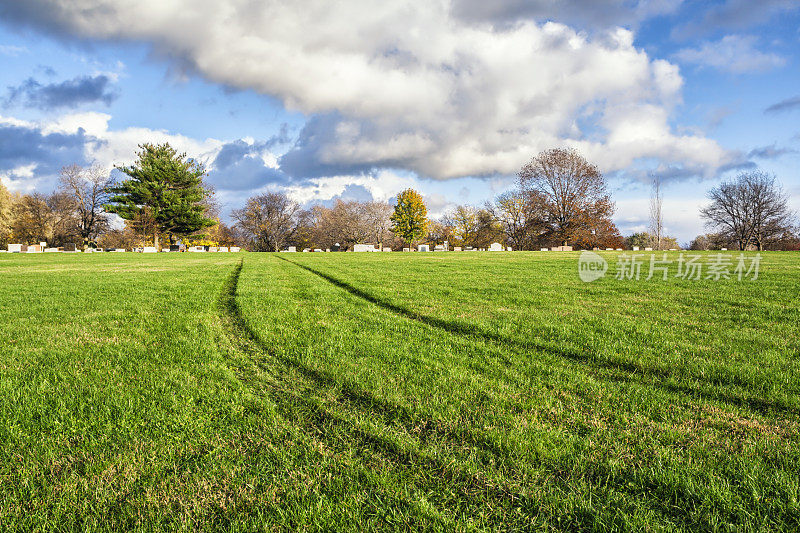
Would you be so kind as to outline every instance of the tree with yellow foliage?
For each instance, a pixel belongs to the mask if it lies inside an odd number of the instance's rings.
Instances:
[[[413,189],[406,189],[397,195],[397,203],[390,218],[392,223],[391,231],[407,242],[410,249],[412,248],[413,242],[422,238],[426,235],[428,226],[427,209],[425,205],[421,194]]]

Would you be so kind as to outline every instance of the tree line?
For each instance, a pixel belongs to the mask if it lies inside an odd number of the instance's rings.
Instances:
[[[257,193],[232,213],[233,225],[222,223],[214,190],[205,181],[205,166],[165,144],[142,144],[133,165],[115,167],[125,179],[116,180],[100,167],[67,166],[61,170],[58,187],[52,194],[10,194],[0,183],[0,244],[49,242],[52,247],[72,243],[85,247],[125,248],[181,242],[185,244],[236,245],[255,251],[278,251],[290,246],[313,249],[347,250],[362,242],[398,249],[422,243],[467,248],[487,248],[495,241],[521,251],[566,245],[584,249],[651,247],[655,249],[680,248],[675,239],[663,233],[663,208],[660,181],[653,181],[649,230],[623,238],[611,218],[616,210],[602,173],[573,149],[553,149],[542,152],[521,168],[514,188],[479,206],[457,205],[437,219],[429,218],[422,195],[410,188],[398,194],[393,203],[373,201],[337,200],[328,206],[320,204],[305,208],[281,192]],[[789,207],[788,197],[774,176],[757,171],[744,173],[710,190],[709,205],[700,212],[712,232],[698,237],[689,245],[697,250],[726,247],[742,249],[800,249],[795,215]],[[124,227],[112,227],[110,214],[123,218]]]

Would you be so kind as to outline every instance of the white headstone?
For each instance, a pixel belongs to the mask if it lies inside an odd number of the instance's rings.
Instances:
[[[429,252],[429,245],[425,244],[420,244],[422,245],[418,245],[418,251],[421,252]]]
[[[15,253],[20,253],[22,250],[22,244],[8,244],[8,252]]]
[[[370,244],[355,244],[353,248],[354,253],[355,252],[374,252],[376,249],[374,245]]]
[[[404,247],[403,250],[403,252],[410,252],[410,248],[406,247]]]
[[[495,251],[500,252],[498,251],[503,251],[503,247],[500,243],[494,242],[496,243],[492,243],[489,248],[489,251]]]
[[[653,248],[651,247],[646,247],[645,246],[644,251],[653,251]]]
[[[639,246],[633,246],[632,249],[634,251],[639,251],[640,247],[639,249]]]
[[[170,252],[170,248],[162,248],[161,252],[166,253]]]
[[[507,251],[509,252],[513,251],[512,247],[508,246],[510,247],[507,247]]]
[[[613,248],[607,248],[604,250],[609,251],[613,251]]]
[[[142,252],[143,253],[156,253],[157,251],[155,247],[143,247]]]
[[[389,247],[385,247],[381,250],[384,252],[390,252],[393,250]]]
[[[227,253],[229,251],[228,247],[219,247],[218,251]]]
[[[540,252],[541,251],[549,251],[549,249],[547,248],[541,248]]]
[[[298,249],[294,246],[289,246],[287,250],[289,252],[296,252],[297,250]]]
[[[58,248],[54,248],[52,247],[51,248],[47,248],[43,251],[45,252],[50,253],[56,252],[59,252]]]
[[[210,247],[209,248],[209,252],[218,252],[219,250],[219,248],[217,247],[212,247],[214,246]]]
[[[723,251],[727,251],[727,248],[724,247],[719,250]]]
[[[240,251],[240,247],[230,247],[230,252],[238,252]]]
[[[445,247],[442,245],[437,245],[434,247],[434,251],[445,251]]]
[[[127,250],[123,248],[116,248],[112,251],[115,252],[124,252]]]
[[[459,252],[463,250],[462,249],[461,247],[454,247],[453,251]]]

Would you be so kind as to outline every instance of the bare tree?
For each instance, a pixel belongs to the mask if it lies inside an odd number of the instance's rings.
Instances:
[[[752,172],[747,174],[746,185],[753,206],[752,241],[759,251],[763,250],[766,244],[783,236],[785,232],[790,232],[795,222],[795,217],[789,206],[789,198],[777,181],[776,176],[761,172]]]
[[[70,196],[74,202],[74,207],[77,217],[77,232],[85,247],[107,228],[108,222],[108,216],[103,210],[103,205],[108,202],[109,196],[108,190],[114,183],[108,171],[97,165],[86,168],[74,164],[62,168],[60,175],[60,190]]]
[[[518,174],[520,187],[523,191],[539,195],[544,201],[547,213],[545,222],[550,239],[565,245],[572,241],[588,241],[591,229],[599,223],[601,219],[609,219],[614,211],[614,205],[606,189],[605,180],[597,167],[587,161],[574,150],[552,149],[541,153],[524,166]]]
[[[723,235],[737,243],[740,250],[744,250],[751,244],[762,250],[768,241],[782,235],[792,227],[795,216],[788,206],[788,198],[774,176],[758,171],[742,173],[732,180],[724,182],[709,191],[710,204],[701,210],[701,215],[706,221],[707,226],[715,229]]]
[[[393,208],[386,202],[365,202],[362,207],[362,221],[366,231],[369,235],[369,239],[380,246],[382,248],[383,242],[390,237],[390,232],[391,222],[390,218],[393,212]]]
[[[663,215],[662,211],[663,201],[660,179],[656,176],[652,182],[650,202],[650,233],[653,237],[653,247],[657,250],[662,250],[663,226]]]
[[[297,228],[297,215],[300,209],[299,205],[282,193],[271,192],[254,196],[248,199],[244,207],[232,213],[233,218],[237,221],[236,225],[251,243],[254,251],[278,251],[291,239]]]

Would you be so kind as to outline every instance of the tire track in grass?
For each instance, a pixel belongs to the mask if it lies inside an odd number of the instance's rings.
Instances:
[[[642,473],[628,467],[621,472],[612,472],[608,464],[600,462],[590,462],[584,465],[584,470],[577,474],[557,462],[548,466],[552,469],[548,483],[565,493],[570,493],[571,485],[580,479],[590,483],[595,482],[598,488],[609,486],[614,491],[625,493],[636,499],[641,497],[640,487],[628,484]],[[646,483],[649,491],[678,498],[689,508],[700,509],[703,504],[701,498],[684,487],[671,484],[655,478],[648,478]],[[659,516],[666,523],[677,522],[691,529],[699,527],[707,529],[711,526],[704,519],[680,513],[676,514],[675,509],[665,505],[647,505],[647,510]],[[580,529],[593,528],[606,517],[603,512],[608,510],[601,507],[594,514],[586,513],[570,517],[575,521],[573,527]],[[510,469],[521,473],[528,469],[525,464],[514,463],[510,457],[514,457],[515,451],[507,447],[507,451],[503,450],[503,456],[498,455],[494,456],[498,461],[511,460]],[[289,260],[278,257],[284,261],[311,271],[312,274],[319,276],[320,273]],[[398,406],[391,409],[403,409]],[[465,432],[469,432],[470,428],[465,428]],[[535,487],[536,491],[543,487]],[[324,277],[325,281],[332,281]],[[367,294],[371,299],[375,297]],[[482,463],[488,467],[489,463]],[[608,484],[613,479],[614,483]]]
[[[306,271],[359,298],[400,316],[464,338],[491,342],[525,353],[532,349],[537,349],[589,367],[628,372],[629,376],[615,376],[601,375],[596,378],[616,382],[630,382],[658,388],[677,395],[686,395],[703,400],[718,400],[768,414],[777,412],[796,413],[795,409],[776,403],[720,394],[714,395],[686,386],[655,382],[646,379],[647,369],[625,362],[590,361],[588,354],[574,353],[549,347],[524,343],[473,327],[451,322],[422,314],[380,298],[333,276],[282,257],[276,257]],[[627,467],[615,472],[607,464],[600,462],[585,465],[590,471],[585,479],[611,483],[614,490],[631,495],[637,499],[641,497],[642,489],[639,482],[646,488],[645,492],[659,494],[661,505],[646,506],[665,519],[665,523],[680,524],[690,530],[701,529],[714,529],[714,517],[705,516],[701,510],[718,502],[705,500],[700,493],[688,489],[681,484],[675,484],[650,475],[639,469]],[[579,529],[597,526],[592,516],[585,516],[576,524]],[[555,482],[568,492],[570,480],[566,477]],[[680,506],[665,504],[669,499],[681,502]],[[630,480],[638,478],[639,483],[631,485]],[[686,513],[686,509],[695,509],[697,513]]]
[[[798,416],[800,412],[797,408],[779,401],[770,401],[762,398],[749,396],[739,396],[717,392],[712,394],[685,384],[668,382],[676,377],[667,371],[653,368],[646,368],[632,362],[593,360],[590,355],[576,350],[568,350],[556,348],[539,343],[522,342],[472,326],[422,314],[374,295],[332,275],[282,257],[276,258],[303,269],[357,297],[395,314],[457,336],[488,342],[509,347],[519,352],[527,353],[531,350],[536,350],[592,368],[627,374],[626,376],[612,375],[595,377],[616,382],[630,382],[661,389],[673,394],[690,396],[703,401],[715,400],[751,410],[766,415],[780,414]],[[729,385],[744,388],[748,385],[744,380],[733,378],[730,383],[712,382],[697,376],[686,376],[685,379],[696,381],[705,381],[707,386],[715,387]]]
[[[239,380],[255,393],[272,399],[283,419],[300,426],[313,439],[322,441],[330,448],[347,452],[357,449],[367,450],[388,462],[421,493],[450,497],[438,505],[436,514],[409,501],[418,512],[441,525],[454,526],[445,517],[458,507],[463,517],[481,517],[491,525],[505,527],[517,521],[516,527],[530,527],[541,511],[535,502],[501,482],[490,480],[479,472],[469,472],[456,465],[455,460],[446,463],[422,450],[422,439],[411,435],[412,425],[421,421],[402,407],[389,404],[351,385],[346,385],[337,393],[338,383],[333,377],[277,354],[252,331],[244,319],[235,298],[238,281],[243,265],[243,259],[226,282],[218,300],[219,319],[228,346],[219,346],[234,367]],[[405,430],[399,443],[382,435],[398,435],[392,430],[398,427]],[[333,406],[324,400],[325,393],[334,395]],[[359,422],[352,419],[367,414],[370,422]],[[482,443],[496,453],[495,444]],[[471,440],[481,443],[481,439],[472,436]],[[403,494],[398,492],[396,496],[404,500]],[[428,420],[424,426],[434,426]],[[343,442],[342,436],[352,440]],[[435,427],[428,431],[437,432]]]

